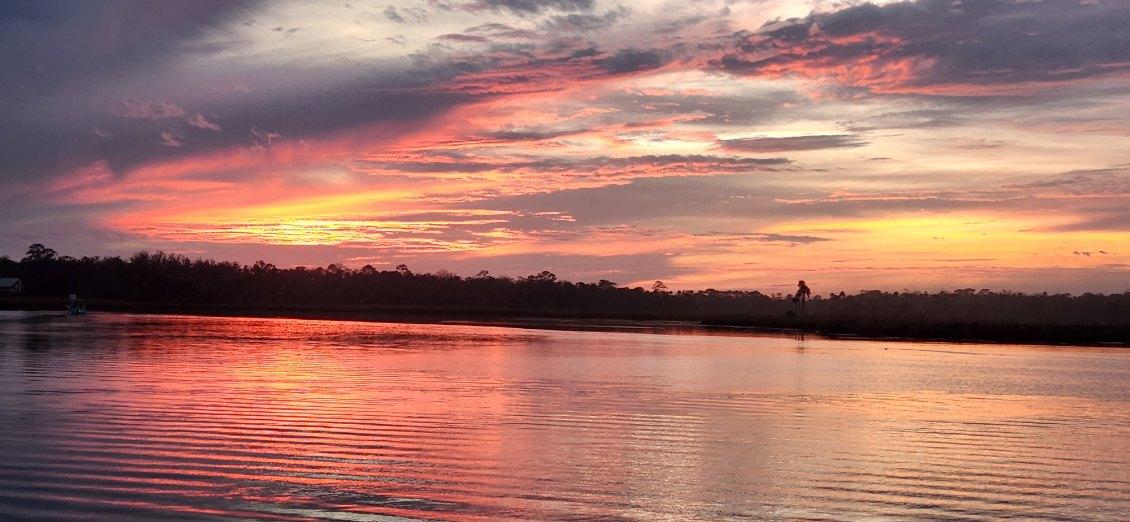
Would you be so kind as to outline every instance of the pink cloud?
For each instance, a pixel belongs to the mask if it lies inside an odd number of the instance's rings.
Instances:
[[[182,147],[184,135],[175,130],[166,130],[160,132],[160,144],[170,147]]]
[[[218,124],[199,113],[196,113],[185,117],[185,121],[189,124],[200,129],[210,130],[215,132],[219,132],[223,129]]]
[[[136,98],[128,98],[106,105],[106,110],[110,113],[120,117],[126,118],[149,119],[153,120],[184,117],[185,113],[184,109],[172,103],[147,101],[140,100]]]

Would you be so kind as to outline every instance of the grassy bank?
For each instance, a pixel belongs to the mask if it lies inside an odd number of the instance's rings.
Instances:
[[[704,317],[685,315],[623,312],[613,313],[552,309],[434,306],[346,305],[333,306],[301,305],[252,306],[244,305],[195,305],[92,299],[87,301],[91,311],[109,312],[219,316],[402,322],[435,322],[455,320],[489,324],[509,325],[508,320],[519,320],[518,325],[551,328],[583,329],[636,326],[661,327],[668,330],[699,324],[707,328],[736,328],[751,331],[776,332],[786,331],[811,333],[832,338],[894,339],[1065,345],[1130,345],[1130,325],[1047,324],[997,321],[933,321],[925,319],[912,320],[882,317],[813,315],[798,318],[779,315],[716,315]],[[63,299],[0,296],[0,310],[47,310],[63,312]]]
[[[433,322],[440,319],[539,319],[601,321],[691,321],[698,322],[697,318],[681,318],[666,314],[523,308],[399,305],[275,305],[263,306],[211,304],[207,305],[144,302],[100,299],[85,299],[91,312],[107,312],[246,317],[265,317],[372,321]],[[0,296],[0,310],[55,311],[64,312],[65,299]]]
[[[813,316],[797,317],[775,316],[746,316],[729,315],[707,317],[701,322],[708,327],[735,327],[757,329],[782,329],[814,333],[833,338],[854,337],[884,339],[900,339],[1031,344],[1092,345],[1130,345],[1130,325],[1089,324],[1057,324],[991,321],[938,320],[859,316]]]

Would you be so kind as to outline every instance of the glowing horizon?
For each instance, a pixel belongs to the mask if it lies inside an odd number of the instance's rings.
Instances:
[[[1109,0],[1051,0],[1039,3],[922,1],[830,4],[817,1],[628,3],[600,0],[443,0],[360,6],[299,2],[139,5],[23,5],[0,14],[8,76],[0,86],[11,107],[3,112],[0,253],[19,259],[28,244],[39,241],[67,255],[128,255],[143,248],[252,263],[260,258],[279,265],[363,265],[521,276],[547,269],[570,281],[606,279],[633,286],[662,280],[673,289],[738,288],[771,292],[806,278],[818,294],[841,290],[990,288],[1031,291],[1130,292],[1130,94],[1130,7]]]

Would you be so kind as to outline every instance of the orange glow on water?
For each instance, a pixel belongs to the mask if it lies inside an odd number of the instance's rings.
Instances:
[[[957,513],[997,516],[1031,514],[1036,501],[1047,514],[1081,510],[1112,515],[1126,500],[1109,463],[1119,461],[1127,405],[1105,381],[1127,372],[1117,349],[809,340],[775,337],[550,331],[487,327],[170,316],[90,315],[94,328],[80,340],[65,317],[25,321],[8,315],[0,318],[0,402],[24,421],[3,433],[0,509],[39,514],[68,509],[145,518],[156,513],[266,519],[398,517],[470,520],[609,515],[701,519],[727,511],[755,519],[789,510],[876,515],[896,509],[908,517],[942,518]],[[937,502],[903,507],[906,499],[935,495]]]

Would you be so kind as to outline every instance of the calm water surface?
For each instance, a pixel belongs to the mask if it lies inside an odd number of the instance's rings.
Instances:
[[[458,325],[415,325],[293,320],[104,315],[77,317],[0,311],[0,517],[114,519],[197,518],[372,520],[427,519],[787,519],[1022,518],[1127,520],[1130,516],[1130,354],[1128,350],[812,340],[786,338],[530,330]]]

